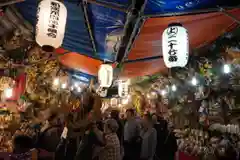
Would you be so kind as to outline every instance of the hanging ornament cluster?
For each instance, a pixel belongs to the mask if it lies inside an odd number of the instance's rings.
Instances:
[[[37,13],[36,34],[36,42],[41,46],[44,51],[51,52],[55,49],[61,46],[64,38],[66,24],[67,18],[67,10],[64,4],[56,0],[43,0],[39,3]]]
[[[162,102],[165,104],[170,104],[170,102],[174,102],[174,104],[177,102],[181,104],[189,102],[195,100],[201,100],[208,99],[217,93],[223,97],[225,97],[224,93],[230,92],[232,96],[234,96],[234,92],[238,91],[240,86],[240,71],[238,65],[229,63],[224,58],[220,57],[211,57],[205,56],[207,57],[194,57],[194,61],[190,61],[187,67],[181,68],[173,68],[171,71],[172,75],[171,77],[167,76],[162,76],[152,85],[152,89],[158,93],[158,95],[162,97]],[[238,107],[235,102],[231,103],[231,107],[230,109]],[[230,96],[226,99],[235,99]],[[216,97],[214,97],[212,101],[216,101]],[[202,114],[203,119],[201,121],[205,118],[204,114]],[[209,111],[209,115],[213,112]],[[211,102],[211,107],[214,102]],[[226,90],[229,92],[222,92]]]
[[[180,24],[172,24],[166,29],[165,29],[162,35],[162,47],[163,59],[165,64],[168,68],[179,67],[184,67],[187,65],[189,57],[189,46],[188,33],[186,29]]]
[[[214,130],[217,131],[224,133],[227,133],[236,134],[240,135],[240,129],[238,125],[231,125],[233,124],[224,125],[217,123],[212,124],[209,128],[209,130],[214,131]]]

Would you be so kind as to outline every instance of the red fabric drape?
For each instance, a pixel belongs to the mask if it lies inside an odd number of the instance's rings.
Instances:
[[[16,80],[16,84],[14,88],[13,89],[13,95],[12,97],[7,100],[10,100],[15,101],[19,99],[21,95],[25,92],[26,84],[26,74],[24,73],[16,77],[15,82]]]

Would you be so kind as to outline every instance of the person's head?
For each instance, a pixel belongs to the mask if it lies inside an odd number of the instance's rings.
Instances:
[[[119,111],[117,110],[112,110],[111,113],[111,118],[115,119],[116,120],[120,119],[119,118]]]
[[[126,112],[126,118],[129,119],[133,118],[135,114],[134,109],[127,109]]]
[[[111,118],[112,119],[107,119],[104,124],[104,132],[107,133],[116,133],[119,127],[117,121]]]
[[[152,125],[152,121],[153,123],[151,114],[148,113],[144,115],[143,118],[143,122],[142,120],[143,124],[143,127],[146,129],[151,127]]]
[[[23,153],[28,151],[33,148],[33,142],[32,138],[28,137],[30,136],[20,135],[16,135],[18,136],[14,137],[13,142],[14,152],[17,153]]]

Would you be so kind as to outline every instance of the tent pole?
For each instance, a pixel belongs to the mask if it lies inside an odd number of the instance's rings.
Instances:
[[[0,7],[1,7],[5,6],[10,5],[21,2],[24,2],[26,0],[11,0],[7,2],[3,2],[1,3],[0,1]]]
[[[139,30],[140,30],[141,26],[143,23],[142,15],[144,11],[147,1],[148,0],[132,0],[132,4],[131,7],[132,7],[129,11],[127,15],[126,21],[124,27],[123,35],[120,46],[117,52],[116,57],[116,62],[119,63],[123,62],[125,57],[129,51]]]
[[[233,15],[227,12],[224,8],[220,7],[217,7],[220,9],[220,13],[221,12],[225,15],[233,20],[240,25],[240,20],[238,19]]]
[[[91,23],[90,23],[87,11],[87,6],[88,4],[84,1],[83,0],[82,5],[84,13],[85,20],[87,28],[89,34],[93,49],[95,56],[97,54],[97,50],[94,37],[92,32]]]

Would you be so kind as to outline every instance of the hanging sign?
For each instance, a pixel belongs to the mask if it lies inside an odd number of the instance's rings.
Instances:
[[[129,90],[129,81],[127,80],[120,80],[118,86],[118,94],[120,97],[124,97],[128,96]]]
[[[164,30],[162,37],[162,47],[163,59],[165,64],[168,68],[179,67],[184,67],[187,65],[189,57],[189,47],[188,34],[187,30],[183,27],[179,25],[172,25],[170,26]]]
[[[48,49],[54,49],[60,47],[62,43],[64,38],[66,22],[67,18],[67,10],[64,4],[56,0],[42,0],[39,4],[37,12],[36,34],[36,42],[41,46],[43,50],[48,51],[50,50]]]
[[[107,88],[111,86],[112,85],[113,77],[113,69],[112,65],[106,64],[102,64],[99,69],[98,74],[98,80],[101,87],[105,87]]]
[[[73,74],[72,75],[72,80],[77,81],[78,81],[84,84],[89,85],[91,81],[91,79],[95,79],[95,77],[91,75],[87,74],[83,72],[77,72]]]

